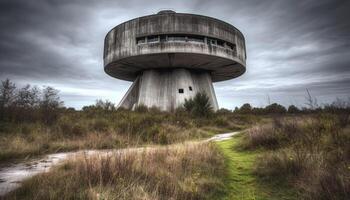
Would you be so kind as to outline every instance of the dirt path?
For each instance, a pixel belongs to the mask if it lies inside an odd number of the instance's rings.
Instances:
[[[148,147],[141,147],[137,148],[133,148],[113,150],[88,150],[72,152],[68,152],[52,154],[46,155],[44,158],[31,160],[32,161],[27,161],[23,163],[11,164],[7,166],[0,168],[0,197],[11,191],[19,187],[22,181],[26,179],[34,176],[40,173],[46,172],[53,166],[58,164],[63,161],[69,157],[73,157],[82,154],[90,155],[98,153],[102,153],[106,154],[116,152],[120,152],[134,150],[136,151],[143,150]],[[233,132],[229,133],[220,134],[213,136],[205,141],[220,141],[230,139],[234,135],[240,132]]]

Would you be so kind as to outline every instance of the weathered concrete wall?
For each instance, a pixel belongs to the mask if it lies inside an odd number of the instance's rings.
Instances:
[[[146,67],[151,67],[152,63],[148,56],[153,55],[153,68],[158,68],[162,67],[208,69],[214,73],[217,72],[215,76],[212,76],[213,81],[218,81],[227,80],[240,75],[245,72],[245,61],[246,57],[244,36],[234,26],[219,20],[209,17],[198,15],[179,13],[167,13],[165,14],[159,14],[141,17],[123,23],[117,26],[108,33],[105,39],[104,59],[105,71],[112,76],[122,79],[133,81]],[[161,42],[155,43],[137,44],[136,37],[151,35],[158,35],[161,34],[191,34],[212,37],[237,45],[234,51],[221,47],[204,43],[182,42]],[[177,63],[178,59],[169,58],[168,54],[179,57],[177,54],[188,54],[188,56],[204,55],[209,57],[198,56],[194,59],[187,58],[183,61],[190,61],[186,65],[181,62]]]
[[[135,81],[118,106],[131,109],[138,105],[144,104],[149,107],[155,106],[166,111],[171,111],[182,105],[186,99],[192,98],[198,92],[203,91],[209,96],[212,107],[217,110],[218,106],[212,82],[228,80],[244,74],[246,67],[246,55],[245,40],[242,33],[232,25],[217,19],[205,16],[173,12],[167,11],[134,19],[123,23],[112,29],[105,38],[104,57],[104,69],[106,73],[116,78],[131,81]],[[150,42],[139,42],[143,37]],[[175,39],[174,34],[181,37],[186,39]],[[152,36],[156,36],[157,40],[152,40]],[[183,93],[179,93],[179,89],[183,89]]]
[[[139,78],[137,78],[130,87],[127,92],[122,99],[117,107],[122,107],[127,109],[131,109],[133,108],[136,103],[137,105],[139,92],[140,85],[139,82],[140,84]]]
[[[129,103],[129,99],[138,99],[134,103],[138,105],[145,105],[148,107],[157,107],[162,110],[166,111],[170,111],[174,110],[178,107],[182,106],[186,99],[193,98],[197,92],[204,92],[208,95],[211,104],[214,110],[218,110],[218,106],[210,75],[208,72],[193,72],[186,69],[151,70],[153,69],[144,71],[142,75],[138,78],[139,84],[133,84],[129,90],[130,91],[139,91],[138,94],[131,92],[121,101],[120,106],[131,109],[135,106]],[[183,89],[183,93],[179,93],[179,89]],[[138,86],[139,86],[139,89],[133,89]]]

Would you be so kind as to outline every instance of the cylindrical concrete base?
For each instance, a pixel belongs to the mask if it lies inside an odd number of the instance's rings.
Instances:
[[[167,69],[163,70],[157,69],[145,70],[138,78],[137,78],[120,103],[119,106],[124,108],[131,109],[138,105],[144,105],[148,107],[156,107],[164,111],[172,111],[181,106],[182,106],[186,99],[192,98],[199,92],[203,92],[207,94],[210,100],[211,105],[215,111],[218,109],[218,105],[215,94],[210,74],[208,72],[198,71],[191,71],[187,69]]]

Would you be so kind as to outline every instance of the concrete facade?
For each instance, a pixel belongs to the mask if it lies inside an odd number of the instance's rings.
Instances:
[[[228,80],[241,75],[245,72],[246,54],[244,37],[240,31],[230,24],[210,17],[181,13],[176,13],[172,11],[162,11],[157,14],[138,18],[122,23],[111,30],[105,38],[104,59],[104,68],[106,73],[116,78],[134,82],[118,106],[131,109],[138,105],[155,106],[162,110],[171,111],[182,105],[185,99],[191,98],[199,91],[205,92],[209,96],[213,109],[217,110],[218,106],[212,82]]]
[[[197,92],[204,92],[208,95],[211,104],[214,110],[218,110],[218,106],[210,74],[204,71],[200,72],[196,71],[194,72],[187,69],[151,69],[149,70],[145,70],[134,82],[118,106],[118,107],[131,108],[137,105],[146,105],[149,107],[157,107],[162,110],[172,111],[184,103],[185,99],[189,99],[194,97]]]

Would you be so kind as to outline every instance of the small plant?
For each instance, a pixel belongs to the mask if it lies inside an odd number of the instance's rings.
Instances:
[[[169,143],[167,134],[163,132],[161,132],[158,137],[160,138],[158,139],[160,144],[165,145]]]
[[[144,113],[149,111],[148,107],[142,104],[138,105],[137,105],[134,110],[136,112],[140,113]]]
[[[209,97],[204,92],[200,92],[196,94],[194,98],[189,99],[185,99],[185,101],[184,106],[187,112],[191,113],[193,116],[201,118],[207,118],[211,116],[213,112],[213,109],[211,105]]]

